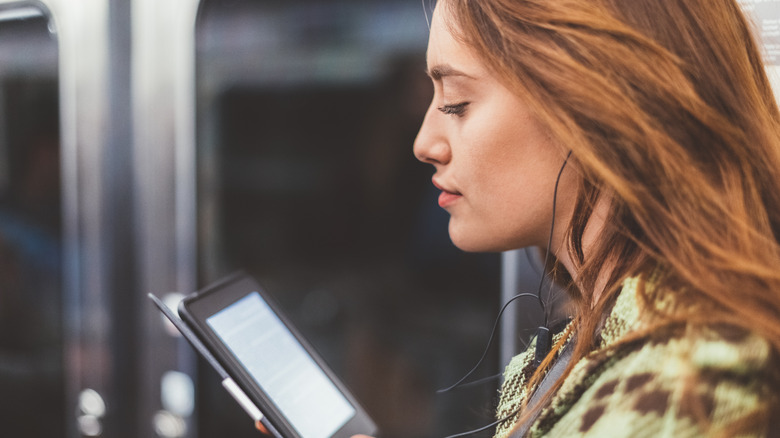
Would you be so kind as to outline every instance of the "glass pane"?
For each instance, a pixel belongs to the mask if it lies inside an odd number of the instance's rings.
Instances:
[[[48,27],[48,19],[33,7],[19,10],[0,10],[0,395],[0,418],[5,436],[56,437],[65,435],[60,259],[61,231],[59,154],[60,150],[58,105],[57,42]]]
[[[438,396],[435,390],[457,381],[480,357],[498,308],[500,256],[464,254],[451,245],[447,232],[448,215],[436,205],[437,193],[431,183],[432,168],[413,159],[412,144],[431,96],[431,84],[423,72],[428,29],[421,3],[404,1],[257,2],[248,0],[203,2],[197,31],[199,246],[200,280],[202,285],[240,268],[252,273],[276,298],[378,422],[385,437],[425,437],[453,433],[490,423],[498,380]],[[219,386],[215,375],[204,367],[199,384],[200,432],[203,436],[255,436],[249,421]],[[498,373],[495,354],[491,354],[478,375]]]

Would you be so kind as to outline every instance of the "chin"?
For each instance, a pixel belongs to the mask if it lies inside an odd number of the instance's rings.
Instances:
[[[458,248],[466,252],[501,252],[517,248],[508,242],[503,241],[476,233],[468,233],[456,230],[451,227],[449,231],[451,242]]]

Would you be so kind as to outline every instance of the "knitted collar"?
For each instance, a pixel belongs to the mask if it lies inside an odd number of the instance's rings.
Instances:
[[[607,317],[601,330],[599,348],[605,348],[614,344],[623,337],[640,326],[640,313],[637,294],[640,282],[640,276],[626,278],[623,282],[621,290],[618,294],[615,303]]]

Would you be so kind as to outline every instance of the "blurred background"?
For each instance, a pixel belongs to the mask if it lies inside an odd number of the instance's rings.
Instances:
[[[430,1],[407,0],[0,0],[0,422],[7,437],[257,437],[249,419],[223,390],[215,373],[166,325],[144,295],[152,291],[170,302],[240,269],[252,274],[274,297],[379,424],[383,438],[444,436],[490,424],[497,399],[498,378],[445,394],[435,394],[464,375],[482,354],[501,304],[518,292],[535,292],[541,267],[533,250],[500,254],[466,254],[453,247],[447,235],[447,214],[437,206],[431,167],[416,162],[410,149],[433,91],[424,71]],[[526,341],[542,317],[533,300],[517,302],[502,319],[499,337],[474,378],[495,376]],[[772,73],[780,43],[780,1],[742,1],[756,16],[756,27],[765,40]]]

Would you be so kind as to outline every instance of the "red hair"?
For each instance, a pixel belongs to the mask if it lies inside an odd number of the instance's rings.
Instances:
[[[760,334],[772,345],[776,359],[780,348],[780,114],[748,23],[735,0],[448,0],[441,2],[455,35],[475,50],[485,63],[534,110],[558,142],[573,151],[574,164],[581,176],[579,196],[567,233],[568,250],[577,267],[576,280],[568,286],[579,308],[577,343],[572,364],[593,349],[593,336],[602,315],[619,290],[624,277],[663,272],[652,288],[660,294],[686,290],[677,297],[683,305],[657,316],[658,325],[693,324],[726,324]],[[606,225],[593,247],[584,252],[581,237],[598,199],[608,199],[609,209]],[[613,266],[603,293],[593,302],[596,279]]]

